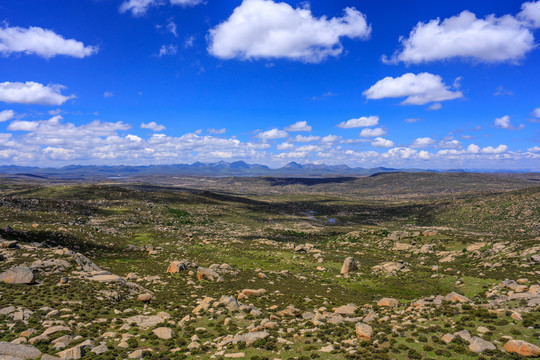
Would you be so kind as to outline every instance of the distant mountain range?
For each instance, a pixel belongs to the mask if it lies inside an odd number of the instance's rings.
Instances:
[[[108,179],[159,175],[166,176],[214,176],[218,177],[229,176],[266,176],[289,177],[320,177],[343,176],[365,176],[387,172],[439,172],[435,170],[417,169],[398,169],[381,167],[371,168],[352,168],[346,165],[302,164],[292,162],[280,168],[274,169],[264,165],[254,164],[249,164],[243,161],[230,162],[221,161],[214,163],[205,163],[197,162],[190,164],[132,166],[120,165],[116,166],[78,165],[71,165],[60,168],[46,168],[9,165],[0,166],[0,174],[49,179]],[[466,172],[461,169],[451,169],[443,172]],[[502,172],[527,172],[527,169],[522,171],[499,171]],[[477,172],[486,172],[480,170]]]

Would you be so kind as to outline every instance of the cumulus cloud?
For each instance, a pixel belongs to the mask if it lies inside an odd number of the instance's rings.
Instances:
[[[293,144],[286,142],[284,142],[277,145],[277,147],[278,150],[289,150],[294,149],[295,146]]]
[[[288,136],[288,132],[275,128],[258,134],[255,137],[265,140],[284,138]]]
[[[39,27],[31,27],[27,28],[17,27],[11,27],[4,25],[0,30],[0,53],[6,56],[15,53],[23,53],[29,55],[37,55],[48,59],[60,55],[70,56],[78,58],[82,58],[89,56],[98,52],[98,48],[94,46],[85,46],[82,42],[72,39],[66,39],[53,31]]]
[[[459,149],[462,147],[461,143],[457,140],[442,140],[444,141],[440,141],[437,145],[437,147],[441,148],[452,149]]]
[[[2,82],[0,85],[0,101],[8,103],[33,104],[46,105],[60,105],[64,103],[68,100],[75,97],[74,95],[66,96],[61,94],[61,90],[66,87],[62,85],[49,85],[45,86],[39,83],[33,82],[28,82],[24,83],[18,82]]]
[[[165,5],[166,1],[164,0],[125,0],[121,5],[119,9],[121,13],[130,12],[135,16],[140,16],[145,15],[149,8]],[[185,7],[194,6],[203,3],[203,0],[170,0],[170,5],[179,5]]]
[[[322,143],[326,143],[329,144],[337,142],[343,137],[339,136],[338,136],[330,134],[328,135],[323,137],[321,140]]]
[[[535,28],[540,28],[540,1],[535,2],[529,2],[523,3],[521,7],[522,11],[518,15],[518,19],[524,22],[528,26]]]
[[[210,129],[207,129],[208,133],[213,134],[224,134],[226,132],[226,128],[216,129],[212,128],[208,128]]]
[[[104,98],[109,98],[114,96],[114,93],[113,93],[109,91],[105,91],[103,95]]]
[[[312,127],[307,124],[307,121],[299,121],[285,128],[286,131],[295,132],[310,132],[312,129]]]
[[[520,126],[516,127],[512,125],[510,120],[511,120],[510,116],[506,115],[495,119],[494,122],[495,127],[503,129],[514,130],[518,130],[522,129],[524,126],[522,123]]]
[[[411,147],[416,148],[422,148],[434,145],[436,142],[435,140],[429,137],[423,137],[415,139],[411,145]]]
[[[141,123],[140,127],[145,129],[149,129],[155,132],[158,132],[164,130],[166,127],[163,125],[158,124],[155,122],[151,122],[147,123]]]
[[[396,98],[407,97],[401,104],[406,105],[422,105],[427,103],[451,100],[464,97],[460,91],[451,91],[449,86],[445,84],[440,76],[427,73],[421,73],[417,74],[408,73],[396,78],[388,77],[380,80],[362,94],[368,99]]]
[[[379,116],[370,116],[366,117],[364,116],[362,117],[348,120],[337,125],[337,127],[344,128],[352,128],[365,127],[374,126],[378,125],[379,120]]]
[[[293,142],[311,142],[320,140],[322,138],[319,136],[312,136],[314,135],[307,136],[297,135],[297,136],[288,140],[288,141]]]
[[[314,17],[309,8],[304,7],[295,9],[286,3],[269,0],[244,0],[241,5],[236,8],[228,19],[211,30],[209,35],[210,43],[208,50],[212,55],[222,59],[230,59],[237,58],[243,60],[265,58],[284,58],[307,62],[320,62],[331,56],[339,56],[343,51],[341,37],[364,40],[369,38],[372,28],[367,24],[365,15],[353,8],[345,8],[343,17],[336,18]]]
[[[372,146],[377,147],[381,147],[386,148],[394,146],[394,142],[390,140],[382,138],[383,137],[376,137],[371,143]]]
[[[416,64],[457,58],[468,59],[478,62],[494,63],[499,62],[516,62],[524,57],[526,53],[535,47],[533,34],[522,22],[509,14],[498,18],[493,15],[489,15],[483,19],[478,19],[474,13],[466,10],[457,15],[443,20],[435,19],[425,23],[420,22],[411,31],[408,38],[404,37],[400,39],[402,49],[397,51],[390,59],[383,57],[383,61],[391,63],[403,62]],[[524,9],[520,18],[529,19],[529,15],[537,14],[533,8],[536,4]]]
[[[490,146],[482,148],[480,151],[481,153],[488,154],[500,154],[508,151],[508,149],[507,145],[499,145],[499,146],[495,148]]]
[[[386,131],[383,129],[379,127],[379,128],[363,128],[359,135],[361,137],[376,137],[381,136],[386,134]]]
[[[2,110],[4,111],[0,111],[0,122],[4,122],[9,120],[13,118],[15,114],[16,113],[12,110]]]
[[[536,118],[540,118],[540,107],[538,109],[537,107],[534,111],[533,109],[533,114]]]

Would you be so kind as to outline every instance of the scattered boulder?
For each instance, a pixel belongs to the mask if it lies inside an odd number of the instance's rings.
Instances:
[[[155,329],[154,328],[153,332],[158,338],[166,340],[171,339],[174,333],[172,329],[167,327],[160,327]]]
[[[168,273],[179,273],[179,272],[187,270],[192,267],[192,264],[187,260],[183,259],[179,261],[175,261],[171,262],[166,271]]]
[[[377,304],[378,306],[383,307],[397,307],[399,304],[398,300],[393,298],[382,298]]]
[[[540,356],[540,347],[530,343],[520,340],[510,340],[504,344],[504,348],[507,352],[516,353],[522,356],[531,357],[536,357]]]
[[[347,304],[349,305],[344,305],[333,309],[335,314],[351,316],[354,315],[357,308],[354,304]]]
[[[451,302],[458,302],[462,303],[471,302],[469,301],[471,300],[466,297],[455,292],[452,292],[450,293],[444,297],[444,300]]]
[[[33,273],[31,269],[24,265],[19,265],[12,268],[0,274],[0,282],[4,282],[10,284],[29,284],[33,283],[34,279]]]
[[[247,297],[254,296],[260,296],[267,292],[266,291],[265,289],[260,289],[256,290],[250,289],[245,289],[241,291],[242,292],[238,295],[238,299],[249,298]]]
[[[356,334],[359,339],[368,341],[372,339],[371,338],[373,333],[372,327],[370,325],[363,323],[357,323],[355,327]]]
[[[143,293],[145,294],[140,294],[137,298],[138,301],[144,302],[148,302],[152,300],[153,299],[153,295],[149,293]]]
[[[407,270],[406,268],[406,264],[403,262],[386,262],[379,265],[374,266],[372,269],[376,272],[380,271],[389,274],[394,274],[398,271],[403,271]]]
[[[469,350],[476,353],[480,353],[484,351],[485,350],[496,350],[496,348],[493,343],[492,343],[481,338],[476,336],[472,338],[469,346]]]
[[[170,314],[163,312],[159,312],[158,314],[154,315],[147,316],[143,315],[138,315],[130,317],[124,320],[128,324],[135,323],[138,327],[144,330],[148,329],[157,325],[158,324],[162,323],[166,320],[170,318]]]
[[[15,344],[4,342],[0,342],[0,358],[4,359],[5,358],[9,359],[10,357],[14,358],[25,359],[35,359],[42,355],[42,352],[33,346],[21,344]]]
[[[197,270],[197,279],[200,280],[207,279],[211,281],[223,282],[224,280],[222,276],[221,276],[215,271],[208,268],[199,267]]]
[[[354,258],[352,257],[347,257],[344,261],[344,262],[341,269],[340,274],[345,275],[349,274],[352,271],[354,271],[358,269],[357,264]]]

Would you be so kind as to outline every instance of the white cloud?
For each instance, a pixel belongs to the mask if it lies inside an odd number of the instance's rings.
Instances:
[[[290,143],[284,142],[277,145],[277,147],[278,150],[289,150],[294,149],[294,145]]]
[[[331,135],[324,136],[321,140],[322,143],[334,143],[338,141],[343,137],[339,136],[338,136],[330,134]]]
[[[45,86],[39,83],[33,82],[19,83],[21,82],[4,82],[0,84],[0,101],[8,103],[33,104],[46,105],[60,105],[70,99],[76,97],[73,95],[67,96],[61,95],[61,90],[66,87],[62,85],[49,85]]]
[[[158,124],[155,122],[151,122],[147,123],[141,123],[140,127],[145,129],[149,129],[155,132],[158,132],[164,130],[166,127],[163,125]]]
[[[524,57],[526,53],[534,48],[534,37],[530,30],[510,14],[498,18],[491,14],[483,19],[479,19],[469,11],[463,11],[458,15],[443,20],[435,19],[425,23],[420,22],[411,31],[408,38],[402,37],[400,41],[403,48],[395,53],[390,60],[383,57],[383,61],[393,63],[402,62],[415,64],[456,58],[469,59],[479,62],[493,63],[498,62],[516,62]]]
[[[529,2],[523,3],[521,7],[522,11],[518,14],[518,18],[526,23],[526,25],[535,28],[540,28],[540,1],[535,2]]]
[[[131,141],[137,142],[141,142],[144,140],[140,137],[135,135],[129,134],[125,136],[125,138]]]
[[[364,137],[376,137],[381,136],[386,134],[386,132],[384,129],[380,128],[372,128],[374,129],[369,128],[365,128],[360,132],[359,136]]]
[[[159,57],[165,56],[168,55],[176,55],[178,50],[177,46],[171,44],[169,45],[162,45],[158,54],[156,55]]]
[[[255,137],[266,140],[284,138],[288,136],[288,132],[274,128],[270,130],[257,134]]]
[[[71,39],[66,39],[51,30],[35,27],[24,28],[20,27],[9,27],[5,24],[0,30],[0,54],[7,55],[14,53],[34,54],[48,59],[59,55],[63,55],[81,58],[97,53],[98,48],[94,46],[85,46],[82,42]]]
[[[310,142],[317,141],[321,139],[320,136],[315,136],[311,135],[307,136],[298,135],[294,138],[292,138],[287,141],[294,142]]]
[[[109,98],[114,96],[114,94],[113,93],[109,91],[105,91],[103,95],[104,98]]]
[[[510,120],[510,116],[506,115],[495,119],[494,122],[495,127],[503,129],[514,130],[520,130],[525,126],[522,124],[518,127],[517,128],[512,125]]]
[[[507,145],[499,145],[498,147],[494,148],[490,146],[482,148],[480,151],[481,153],[488,154],[500,154],[505,152],[509,150],[508,149]]]
[[[421,121],[421,119],[419,118],[408,118],[404,120],[405,122],[409,123],[413,123]]]
[[[537,108],[533,111],[533,115],[538,118],[540,118],[540,107],[538,108]]]
[[[411,147],[416,148],[422,148],[426,147],[431,146],[437,142],[433,139],[429,137],[422,137],[420,138],[415,139],[411,145]]]
[[[436,145],[440,148],[453,149],[458,149],[462,148],[462,147],[461,143],[457,140],[443,140],[445,141],[441,141]]]
[[[203,3],[203,0],[170,0],[170,3],[173,5],[178,5],[186,7],[193,6],[195,6]]]
[[[312,127],[307,124],[307,121],[299,121],[285,128],[286,131],[295,132],[310,132],[312,129]]]
[[[442,108],[442,104],[440,103],[434,103],[428,107],[428,110],[436,111],[441,109]]]
[[[167,26],[166,26],[168,31],[176,37],[178,36],[177,31],[177,27],[176,23],[171,20],[171,21],[168,22]]]
[[[382,147],[386,148],[394,146],[394,142],[390,140],[382,138],[383,137],[376,137],[371,144],[372,146],[377,147]]]
[[[224,134],[226,132],[226,128],[217,129],[211,128],[206,130],[209,132],[207,133],[214,134]]]
[[[4,122],[9,120],[13,118],[15,114],[16,113],[12,110],[2,110],[4,111],[0,111],[0,122]]]
[[[469,153],[476,154],[480,152],[480,147],[478,145],[474,144],[471,144],[467,147],[466,152]]]
[[[352,128],[365,127],[374,126],[378,125],[379,120],[379,116],[369,116],[367,117],[363,116],[355,119],[351,119],[345,122],[341,122],[341,123],[337,125],[337,127],[344,128]]]
[[[140,16],[145,15],[149,8],[154,7],[161,6],[165,4],[165,0],[125,0],[121,5],[119,9],[121,13],[127,12],[131,12],[135,16]],[[203,0],[170,0],[171,5],[179,5],[185,7],[194,6],[203,3]]]
[[[539,146],[535,146],[531,148],[526,149],[530,152],[536,153],[540,153],[540,148]]]
[[[365,15],[353,8],[345,8],[343,17],[339,18],[314,17],[308,7],[295,9],[286,3],[267,0],[244,0],[241,5],[236,8],[227,20],[210,30],[210,44],[208,50],[214,56],[224,59],[233,59],[284,58],[308,62],[320,62],[331,56],[338,56],[344,51],[340,39],[346,37],[356,39],[368,39],[372,28],[367,24]]]
[[[407,97],[401,104],[422,105],[428,103],[462,98],[463,94],[459,91],[453,92],[449,90],[449,86],[445,85],[440,76],[427,73],[421,73],[416,75],[412,73],[407,73],[398,78],[387,77],[379,81],[362,93],[369,99],[377,99]]]

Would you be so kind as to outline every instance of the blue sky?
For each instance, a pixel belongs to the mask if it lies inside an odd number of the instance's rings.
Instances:
[[[311,1],[121,0],[35,1],[3,0],[0,9],[0,164],[59,166],[71,164],[162,164],[243,160],[278,167],[291,161],[370,167],[381,166],[430,168],[525,169],[540,170],[540,51],[536,38],[540,36],[540,1],[457,1],[449,2],[417,1]]]

